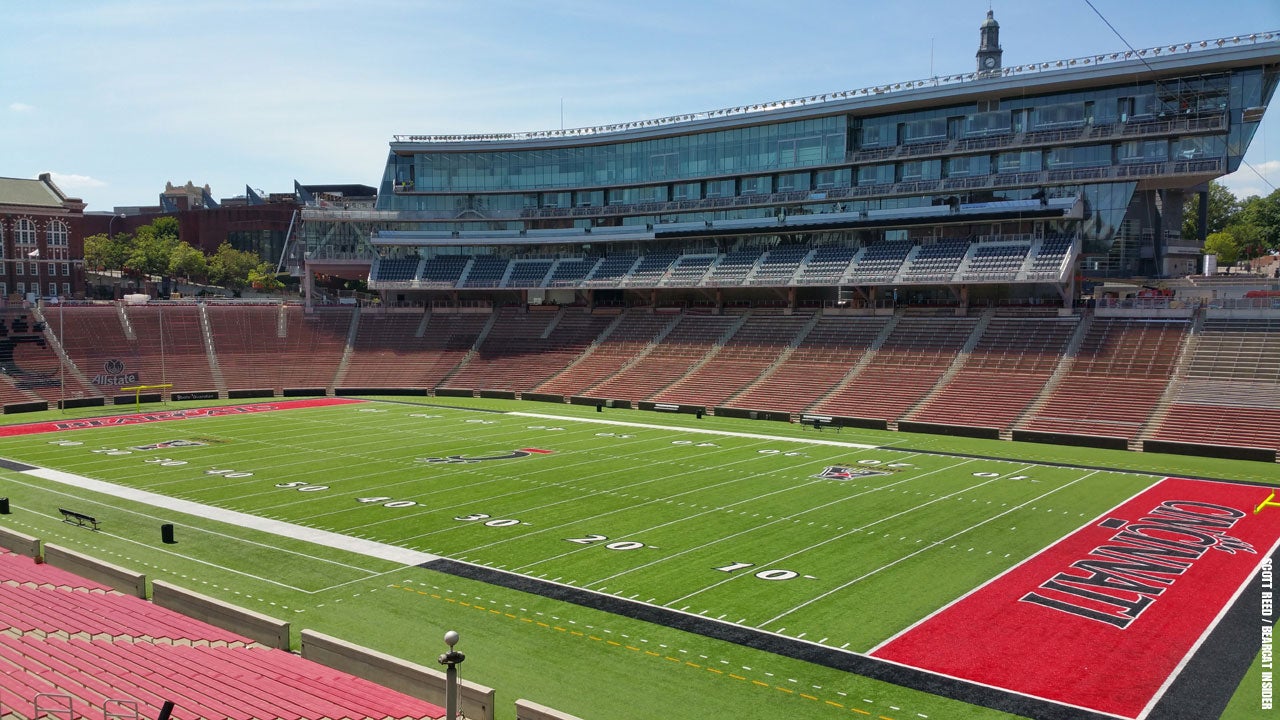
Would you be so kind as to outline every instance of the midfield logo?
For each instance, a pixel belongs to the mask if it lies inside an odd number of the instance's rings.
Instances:
[[[134,450],[145,451],[186,447],[197,447],[207,445],[203,442],[178,439],[180,440],[174,440],[156,443],[148,445],[131,447]]]
[[[845,480],[867,477],[887,475],[888,471],[866,469],[864,468],[855,468],[847,466],[826,466],[822,472],[811,477],[822,479]]]
[[[460,455],[452,455],[444,457],[436,457],[416,458],[416,462],[431,464],[445,463],[450,464],[466,464],[487,461],[516,459],[527,457],[536,454],[551,454],[553,451],[534,448],[524,448],[512,451],[506,454],[477,457],[471,457]]]

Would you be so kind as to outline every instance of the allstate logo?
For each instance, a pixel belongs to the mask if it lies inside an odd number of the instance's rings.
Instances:
[[[117,375],[124,372],[125,366],[121,360],[117,359],[112,359],[105,362],[103,367],[106,374],[113,375]]]

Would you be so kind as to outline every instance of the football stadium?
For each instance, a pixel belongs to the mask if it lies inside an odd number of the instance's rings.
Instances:
[[[649,718],[1255,718],[1272,716],[1272,564],[1280,538],[1280,299],[1214,278],[1196,238],[1183,238],[1184,207],[1206,214],[1208,182],[1238,169],[1280,79],[1280,34],[1274,31],[1027,64],[1005,64],[993,12],[981,22],[973,71],[607,126],[493,134],[394,136],[375,200],[365,207],[308,194],[279,261],[301,280],[301,299],[12,303],[0,310],[0,618],[0,718],[441,718],[547,720]],[[1174,292],[1083,291],[1081,278],[1191,277]],[[374,301],[339,303],[316,278],[365,276]],[[11,258],[25,236],[0,226]]]

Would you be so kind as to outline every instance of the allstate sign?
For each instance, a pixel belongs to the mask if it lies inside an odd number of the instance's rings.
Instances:
[[[109,359],[103,365],[103,372],[93,377],[92,384],[99,386],[124,386],[138,383],[138,372],[126,372],[126,367],[123,361],[119,359]]]

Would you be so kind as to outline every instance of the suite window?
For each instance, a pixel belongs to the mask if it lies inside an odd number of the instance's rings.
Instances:
[[[933,142],[946,139],[947,131],[946,118],[929,118],[906,122],[901,125],[901,140],[902,144]]]
[[[1033,123],[1033,129],[1052,129],[1062,127],[1072,127],[1082,125],[1086,122],[1086,112],[1085,103],[1078,102],[1044,106],[1035,109]]]
[[[978,156],[955,156],[947,159],[947,177],[958,177],[985,176],[990,174],[991,166],[991,157],[986,155]]]
[[[906,161],[901,164],[901,180],[906,181],[935,180],[940,179],[942,162],[940,159]]]
[[[769,176],[757,176],[759,177],[742,178],[741,185],[740,195],[757,195],[768,194],[772,192],[772,178]]]
[[[1167,140],[1161,139],[1159,140],[1137,140],[1120,143],[1117,147],[1116,154],[1117,160],[1121,163],[1154,162],[1163,162],[1168,159],[1169,149],[1169,144]]]
[[[851,181],[851,170],[847,169],[820,171],[814,174],[814,187],[818,189],[845,188],[850,187]]]
[[[965,137],[980,137],[990,135],[1007,134],[1011,132],[1012,120],[1012,113],[1008,110],[997,110],[990,112],[981,112],[968,116],[965,120],[964,133]]]
[[[895,169],[893,165],[878,165],[874,166],[863,166],[858,169],[858,185],[861,186],[891,184],[894,182],[894,173]]]
[[[777,191],[784,192],[802,190],[806,191],[810,189],[810,173],[800,173],[780,174],[777,178]]]
[[[896,123],[879,121],[881,122],[867,122],[862,125],[861,130],[859,148],[876,148],[896,145]]]
[[[1112,164],[1110,146],[1075,146],[1077,147],[1054,148],[1047,151],[1046,162],[1048,169],[1094,167]]]
[[[733,197],[736,193],[736,188],[733,180],[718,180],[716,181],[707,181],[705,185],[705,198]]]
[[[690,200],[698,200],[702,198],[701,189],[701,183],[680,183],[672,186],[672,198],[677,201]]]
[[[1017,172],[1027,172],[1040,171],[1042,167],[1042,151],[1002,152],[998,157],[998,172],[1002,173]]]

